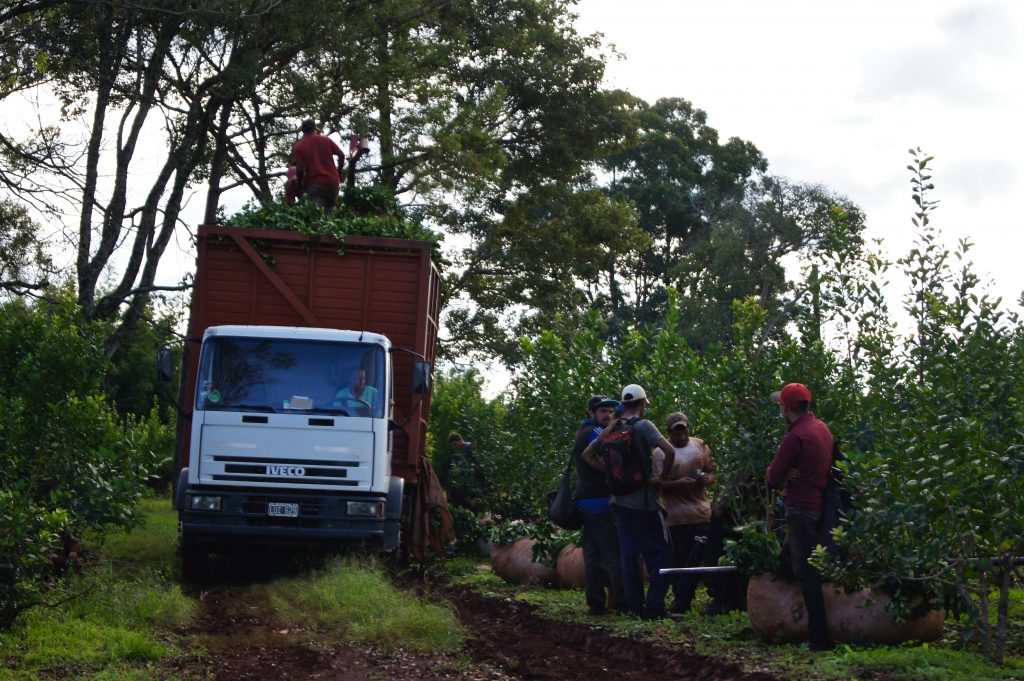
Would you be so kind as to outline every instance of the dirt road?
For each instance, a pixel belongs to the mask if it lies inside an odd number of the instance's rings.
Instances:
[[[772,675],[745,673],[734,665],[658,645],[613,636],[606,629],[579,624],[554,622],[538,617],[529,604],[489,599],[459,586],[440,592],[455,607],[470,636],[462,655],[431,655],[325,642],[325,631],[284,628],[266,604],[252,603],[251,592],[242,585],[222,583],[195,589],[204,609],[195,626],[187,632],[200,642],[207,654],[184,656],[170,662],[167,671],[179,676],[231,680],[258,680],[305,679],[343,681],[526,680],[597,681],[601,679],[658,681],[664,679],[691,681],[776,681]]]

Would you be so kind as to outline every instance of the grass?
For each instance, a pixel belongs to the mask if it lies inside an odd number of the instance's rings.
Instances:
[[[898,678],[943,681],[1002,681],[1008,679],[1024,679],[1024,658],[1010,656],[1003,667],[992,663],[976,652],[964,649],[957,625],[951,621],[946,638],[937,643],[894,646],[840,646],[833,652],[811,653],[805,645],[772,645],[761,642],[753,634],[746,613],[738,612],[712,617],[701,616],[698,609],[709,600],[702,587],[695,601],[695,608],[678,623],[646,622],[619,616],[592,617],[588,614],[582,590],[562,590],[509,585],[488,569],[480,569],[476,557],[460,557],[447,562],[443,569],[436,569],[434,576],[470,586],[480,593],[496,599],[514,598],[534,605],[539,615],[557,621],[567,621],[608,628],[619,635],[655,640],[713,658],[737,663],[749,671],[766,671],[782,678],[801,679],[858,679],[879,673]],[[1010,614],[1020,636],[1024,640],[1024,589],[1015,589]]]
[[[174,577],[177,519],[166,497],[141,500],[144,524],[131,531],[110,536],[100,543],[85,537],[85,545],[93,550],[83,571],[70,575],[47,596],[58,608],[37,607],[24,613],[9,632],[0,632],[0,681],[24,681],[39,679],[113,679],[134,681],[168,678],[169,669],[160,662],[170,656],[205,654],[205,634],[184,635],[179,632],[196,617],[200,602],[184,593]],[[452,608],[424,604],[416,595],[394,588],[376,559],[337,557],[296,577],[284,577],[245,587],[240,600],[276,612],[274,617],[294,622],[296,629],[318,629],[315,638],[340,637],[347,641],[373,643],[386,650],[397,647],[430,652],[457,652],[465,637]]]
[[[179,652],[182,641],[171,631],[188,623],[199,608],[195,600],[186,596],[172,578],[171,562],[175,544],[174,532],[168,538],[167,527],[174,527],[174,516],[166,499],[143,500],[146,525],[129,533],[112,536],[81,573],[68,575],[47,597],[56,607],[38,607],[25,612],[10,631],[0,633],[0,656],[5,668],[0,669],[0,680],[40,678],[150,678],[146,665]]]
[[[334,558],[324,567],[298,578],[281,579],[255,589],[264,589],[271,603],[286,620],[305,626],[318,625],[322,628],[337,631],[347,640],[371,642],[385,649],[400,647],[421,651],[454,652],[464,640],[464,634],[453,611],[449,608],[424,603],[408,592],[397,589],[386,578],[382,567],[373,558]]]
[[[156,568],[169,568],[174,562],[177,543],[178,521],[168,498],[145,498],[140,501],[139,508],[145,519],[144,525],[130,532],[108,536],[100,545],[101,551],[112,560],[129,565],[145,565]]]

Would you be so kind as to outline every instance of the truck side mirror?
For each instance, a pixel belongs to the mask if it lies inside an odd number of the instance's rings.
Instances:
[[[157,383],[171,383],[173,379],[173,373],[172,354],[170,349],[164,348],[157,351],[156,360],[156,375]]]
[[[423,360],[418,360],[413,363],[411,384],[412,392],[418,395],[429,395],[432,391],[432,366],[430,362]]]

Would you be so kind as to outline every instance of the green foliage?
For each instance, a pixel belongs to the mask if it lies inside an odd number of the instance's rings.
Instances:
[[[6,359],[0,367],[0,595],[0,629],[9,626],[20,611],[42,600],[46,585],[54,576],[47,554],[58,553],[86,530],[100,536],[111,529],[129,527],[138,519],[133,506],[158,458],[135,427],[136,437],[126,439],[120,419],[100,390],[106,362],[97,325],[81,323],[74,305],[66,299],[53,305],[30,307],[21,302],[5,303],[0,311],[0,355]]]
[[[533,539],[533,561],[555,568],[558,555],[565,546],[571,544],[579,546],[582,540],[580,531],[566,531],[553,525],[546,519],[530,522],[525,522],[519,519],[494,523],[488,531],[488,538],[496,545],[510,544],[521,538]]]
[[[179,337],[176,331],[185,310],[181,308],[171,308],[158,312],[151,305],[145,316],[111,356],[103,381],[104,391],[122,416],[132,415],[144,417],[157,407],[160,419],[173,426],[176,414],[170,400],[157,398],[159,388],[156,381],[155,360],[158,349],[179,347]],[[174,358],[175,374],[179,370],[180,352]],[[108,333],[115,332],[111,324]]]
[[[725,552],[731,563],[739,568],[742,573],[749,575],[773,572],[776,568],[780,552],[780,546],[776,535],[772,532],[766,532],[763,523],[753,523],[736,527],[739,539],[725,539]]]
[[[1015,579],[1009,559],[1024,552],[1024,519],[1015,511],[1024,493],[1024,325],[983,292],[969,262],[966,241],[950,253],[931,224],[929,158],[916,151],[911,165],[919,243],[898,265],[911,284],[905,307],[914,327],[899,336],[883,295],[890,264],[861,242],[860,217],[837,203],[819,218],[814,238],[824,246],[810,259],[789,326],[760,296],[732,300],[730,338],[697,351],[687,343],[686,310],[672,288],[664,290],[665,312],[657,321],[614,332],[596,312],[582,320],[556,318],[550,328],[523,339],[501,428],[508,433],[492,450],[494,483],[512,496],[501,505],[504,520],[541,518],[539,499],[556,484],[588,395],[600,392],[615,395],[623,384],[639,382],[652,398],[648,416],[659,426],[667,413],[680,409],[690,416],[694,435],[707,441],[720,467],[716,501],[730,505],[745,530],[730,551],[748,569],[765,570],[774,565],[771,530],[775,493],[764,486],[764,471],[785,429],[769,393],[787,381],[805,382],[815,396],[814,409],[840,440],[855,507],[836,535],[849,550],[849,559],[838,563],[820,551],[816,561],[844,587],[877,586],[893,595],[891,609],[897,617],[912,616],[921,608],[946,606],[967,614],[983,655],[1002,660],[1009,629],[1008,603]]]
[[[26,208],[8,199],[0,199],[0,301],[10,293],[22,293],[47,286],[46,278],[52,267],[52,262],[44,250],[39,226],[30,217]]]
[[[771,496],[760,481],[785,425],[767,396],[785,380],[801,380],[813,387],[827,385],[834,367],[823,359],[824,351],[819,345],[805,352],[794,342],[765,342],[760,333],[765,314],[753,300],[737,303],[734,347],[717,355],[698,353],[689,347],[678,323],[680,311],[673,291],[667,292],[668,312],[658,324],[645,325],[619,338],[607,338],[607,328],[596,313],[589,315],[582,326],[571,321],[521,342],[523,362],[515,368],[510,399],[496,428],[502,435],[488,449],[488,479],[504,496],[489,507],[503,518],[541,519],[541,498],[556,485],[570,453],[572,439],[585,413],[585,401],[594,393],[618,395],[624,385],[637,381],[646,388],[652,404],[648,416],[661,428],[666,415],[680,409],[690,416],[694,435],[707,441],[721,469],[719,495],[743,522],[767,519]],[[445,395],[435,395],[435,407],[444,409]]]
[[[441,652],[452,651],[461,645],[464,635],[452,610],[443,606],[424,604],[412,594],[398,589],[388,582],[380,565],[370,560],[355,558],[335,559],[322,569],[303,577],[278,580],[264,588],[274,606],[297,625],[308,626],[312,623],[335,630],[346,640],[371,642],[387,648],[403,647],[421,651]]]
[[[251,229],[272,229],[296,231],[309,234],[324,234],[341,240],[346,236],[371,236],[423,240],[439,244],[443,237],[438,233],[407,217],[389,192],[381,187],[346,188],[338,207],[334,210],[326,211],[315,204],[303,202],[293,206],[278,203],[248,204],[240,211],[228,219],[228,225]]]
[[[546,521],[542,521],[528,526],[527,531],[527,536],[534,540],[533,551],[533,561],[555,568],[558,556],[565,546],[572,544],[578,546],[582,546],[582,536],[580,531],[569,531],[563,530]]]
[[[952,254],[941,246],[929,218],[935,204],[929,198],[928,157],[912,149],[913,199],[917,207],[914,222],[919,229],[918,245],[898,263],[911,283],[905,306],[915,326],[898,355],[878,347],[872,363],[885,369],[867,380],[877,429],[870,447],[853,452],[848,468],[850,480],[862,497],[843,534],[854,550],[855,562],[842,568],[857,581],[880,581],[897,595],[896,612],[905,616],[915,601],[951,602],[971,615],[983,652],[998,660],[1003,658],[1007,625],[1004,617],[994,627],[989,622],[989,589],[998,588],[999,609],[1005,611],[1012,578],[1008,560],[1024,551],[1024,519],[1013,511],[1024,492],[1024,453],[1019,442],[1024,429],[1024,375],[1023,328],[1015,317],[1006,317],[998,303],[978,290],[979,280],[967,259],[969,244],[963,241]]]
[[[506,501],[510,496],[510,491],[502,486],[503,477],[496,479],[498,460],[494,457],[507,433],[504,426],[505,414],[504,406],[500,400],[488,400],[482,396],[483,376],[475,368],[462,371],[451,369],[436,376],[432,398],[428,438],[428,455],[443,486],[450,490],[453,484],[459,484],[469,499],[479,498],[481,502],[475,511],[492,511],[502,515],[508,515]],[[459,432],[475,451],[475,463],[471,464],[447,443],[450,432]]]
[[[147,415],[139,416],[127,415],[122,422],[125,444],[139,456],[139,460],[148,462],[147,484],[156,491],[166,490],[174,481],[177,472],[174,468],[174,451],[176,444],[175,422],[167,423],[156,406]]]

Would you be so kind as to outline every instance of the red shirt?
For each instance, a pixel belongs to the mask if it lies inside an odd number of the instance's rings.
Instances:
[[[331,138],[322,135],[313,134],[305,136],[293,145],[292,154],[293,161],[302,171],[303,185],[307,186],[313,184],[327,184],[340,185],[340,174],[333,158],[334,154],[343,157],[343,153],[340,148]]]
[[[824,505],[824,491],[829,480],[833,451],[833,436],[825,423],[809,412],[792,422],[766,472],[766,479],[770,487],[778,488],[784,484],[783,496],[786,506],[803,510],[821,512]],[[791,480],[786,477],[789,471],[794,468],[799,471],[799,477]]]

